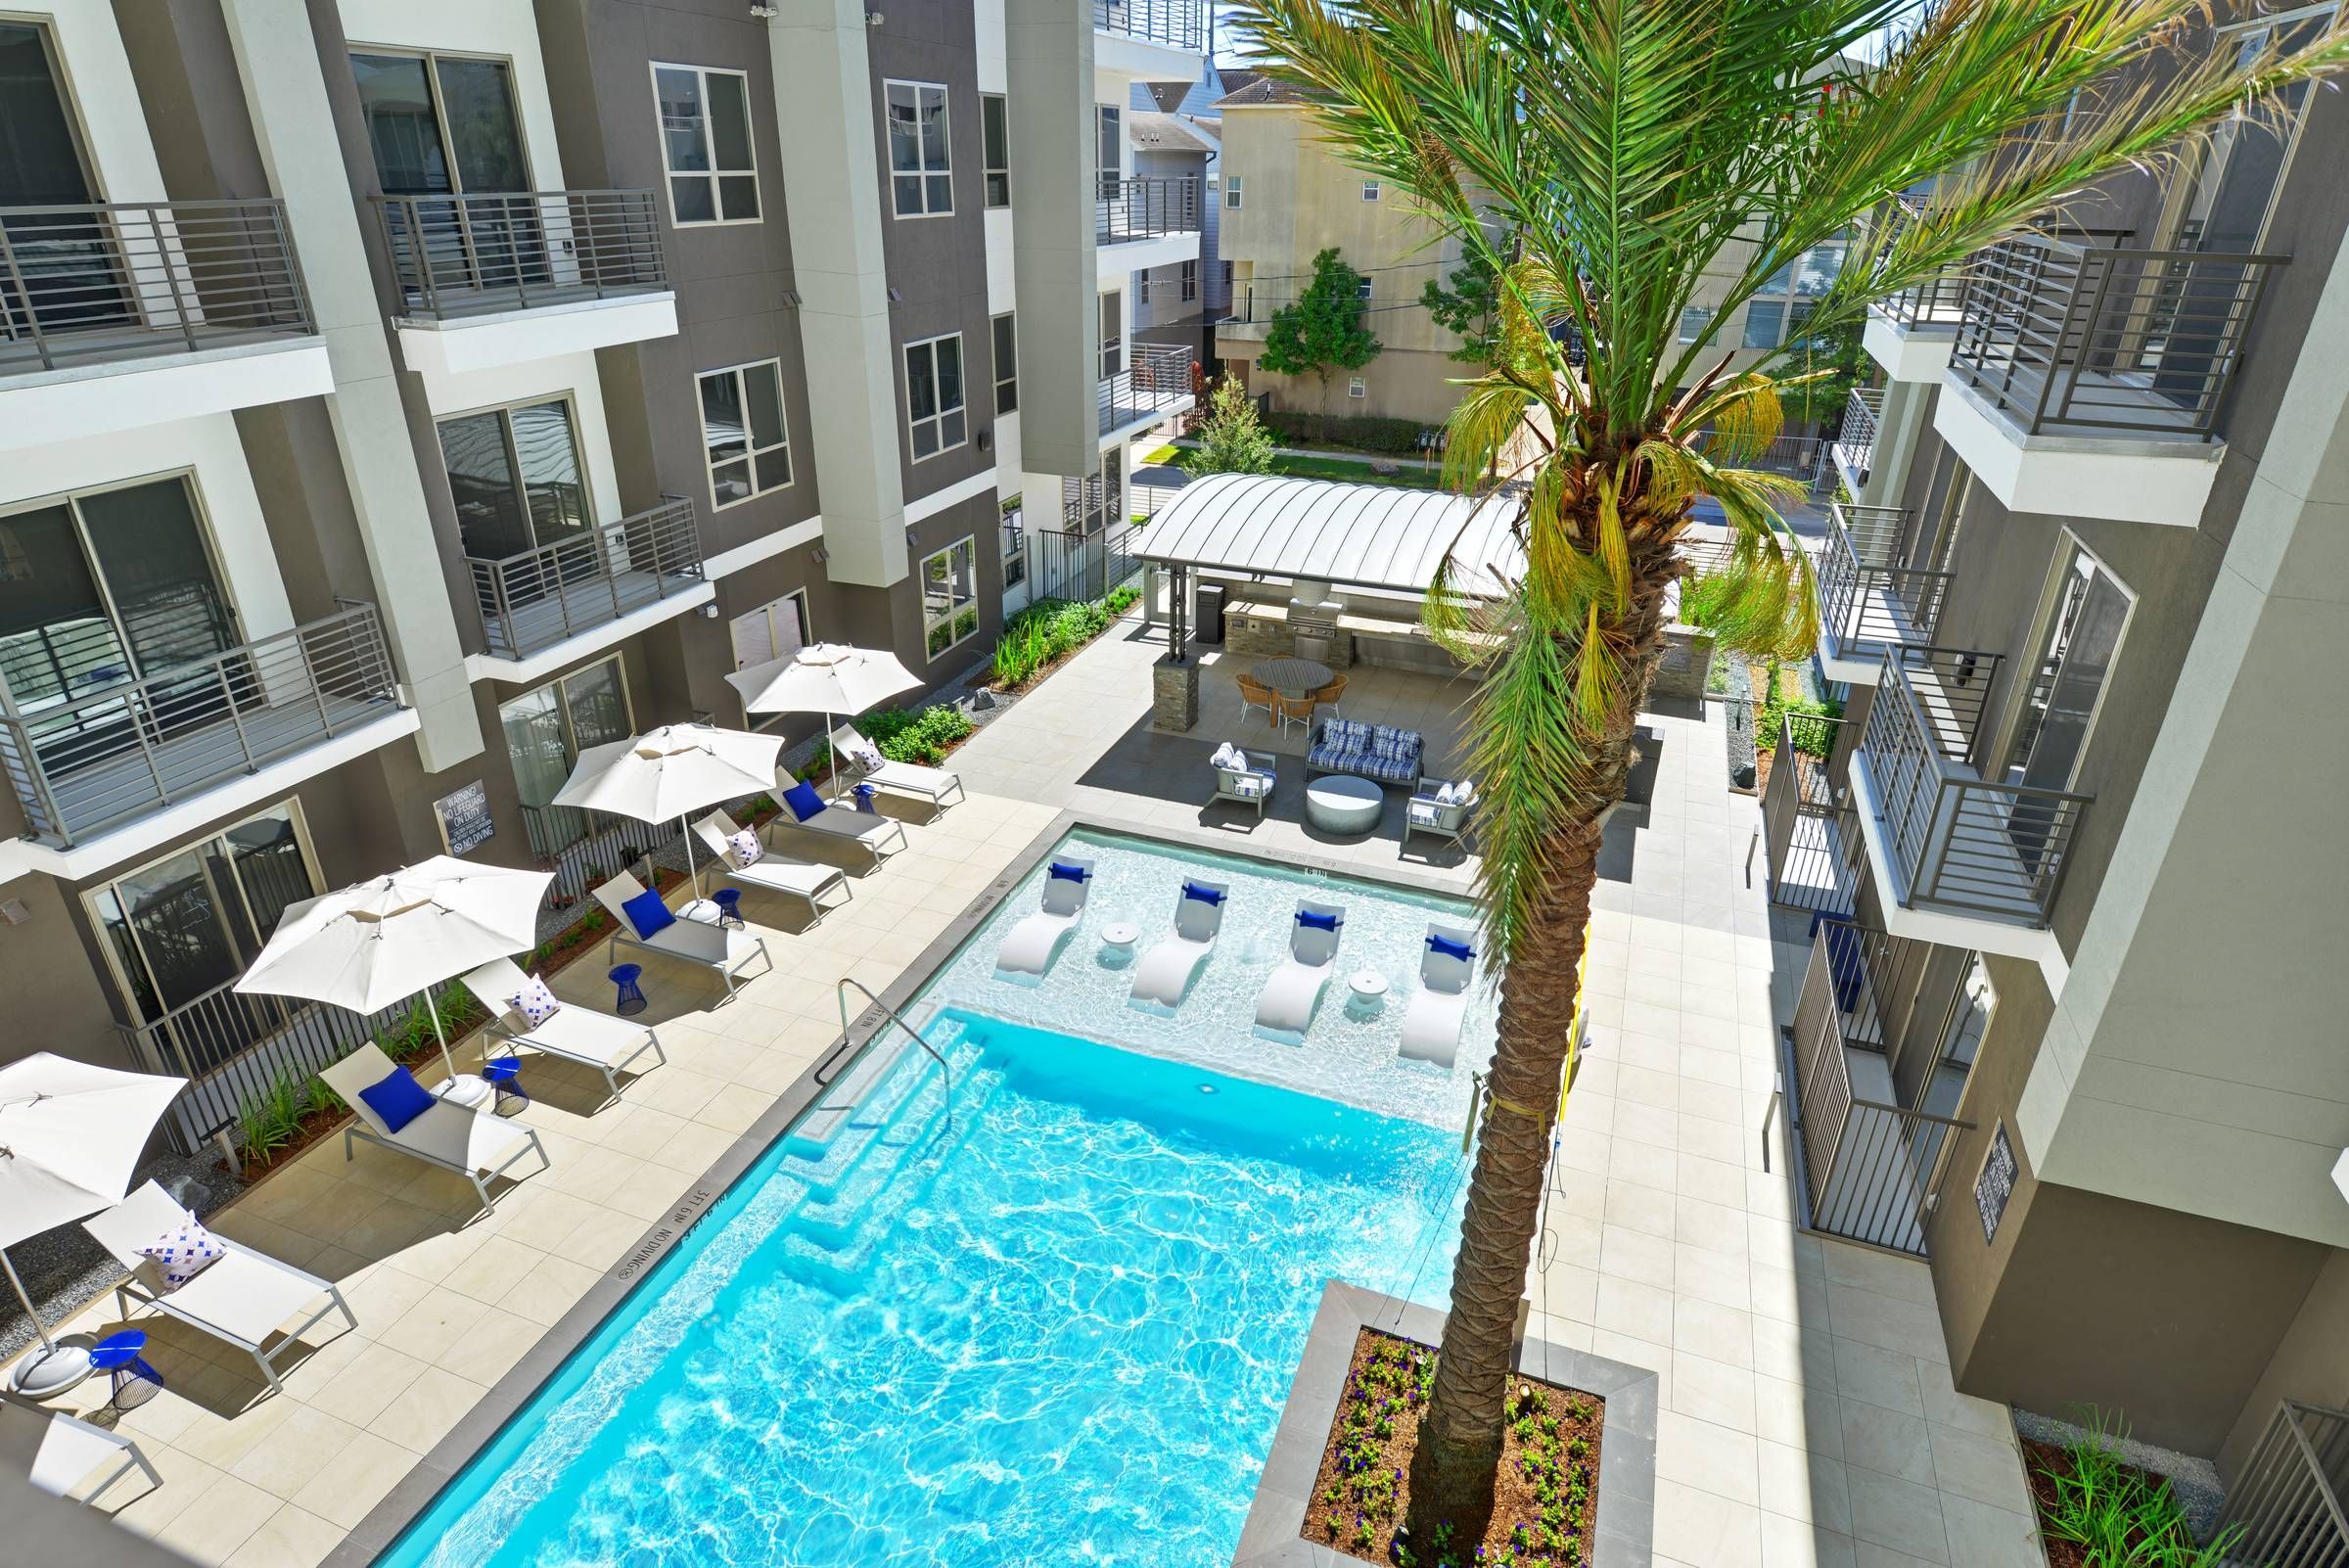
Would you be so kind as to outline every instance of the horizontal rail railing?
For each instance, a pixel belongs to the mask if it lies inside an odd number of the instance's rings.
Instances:
[[[1733,445],[1720,440],[1718,434],[1709,429],[1697,433],[1700,446],[1713,461],[1733,467],[1755,469],[1809,479],[1817,468],[1823,443],[1816,437],[1778,437],[1757,449]]]
[[[1880,421],[1884,393],[1882,389],[1853,388],[1848,394],[1838,431],[1832,442],[1842,463],[1864,480],[1872,465],[1872,455]]]
[[[1097,383],[1098,431],[1103,435],[1187,402],[1193,396],[1193,352],[1185,346],[1156,347],[1133,345],[1128,368]]]
[[[1105,181],[1095,205],[1097,245],[1114,245],[1201,230],[1200,180],[1195,176],[1143,176]]]
[[[444,318],[663,291],[669,287],[654,192],[615,190],[448,195],[384,195],[373,198],[404,315]]]
[[[1772,902],[1829,914],[1849,912],[1860,879],[1864,847],[1847,793],[1833,782],[1835,755],[1848,749],[1849,722],[1842,717],[1781,714],[1775,737],[1757,736],[1767,751],[1774,740],[1769,776],[1763,791],[1763,822]],[[1812,753],[1799,749],[1798,741],[1812,745]]]
[[[1887,297],[1875,306],[1879,312],[1909,330],[1955,330],[1960,309],[1966,264],[1963,260],[1948,265],[1920,283]],[[1897,244],[1900,235],[1925,215],[1927,203],[1915,197],[1902,196],[1887,208],[1879,208],[1890,227],[1890,243]]]
[[[1093,0],[1094,28],[1172,46],[1194,54],[1203,51],[1206,43],[1206,0]]]
[[[484,623],[486,651],[494,657],[520,658],[617,621],[644,606],[687,590],[704,578],[704,560],[693,502],[673,495],[658,506],[610,524],[499,559],[466,558]]]
[[[296,628],[60,702],[20,706],[13,696],[0,701],[0,759],[35,835],[67,845],[293,755],[400,706],[396,680],[374,606],[360,604]]]
[[[2240,1537],[2227,1554],[2229,1562],[2287,1568],[2349,1568],[2349,1412],[2282,1399],[2260,1441],[2236,1472],[2229,1491],[2222,1525],[2240,1528]]]
[[[270,337],[307,335],[315,329],[282,203],[274,200],[0,207],[0,374],[194,351]]]
[[[2221,410],[2270,276],[2288,257],[2184,250],[2144,250],[2033,234],[2010,237],[1977,254],[1969,266],[1950,369],[2029,434],[2057,427],[2206,439],[2216,438]]]
[[[1914,569],[1896,565],[1909,515],[1907,509],[1838,503],[1830,507],[1828,536],[1818,565],[1821,625],[1840,649],[1895,643],[1930,643],[1955,573]]]

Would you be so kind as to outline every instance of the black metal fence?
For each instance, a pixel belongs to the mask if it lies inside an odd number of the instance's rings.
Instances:
[[[1026,530],[1026,561],[1032,597],[1085,601],[1099,599],[1139,573],[1140,562],[1133,552],[1137,527],[1122,520],[1087,533],[1033,529]]]
[[[2228,1496],[2225,1523],[2242,1527],[2242,1538],[2228,1554],[2231,1562],[2284,1568],[2349,1568],[2349,1510],[2343,1499],[2349,1492],[2349,1412],[2317,1407],[2287,1399],[2281,1401],[2262,1440],[2234,1477]]]

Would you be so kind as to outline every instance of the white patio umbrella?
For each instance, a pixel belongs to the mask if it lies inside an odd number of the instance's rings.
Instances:
[[[123,1198],[136,1163],[160,1117],[188,1082],[184,1079],[109,1070],[44,1051],[0,1067],[0,1263],[45,1348],[41,1355],[19,1363],[10,1381],[18,1391],[44,1398],[78,1383],[90,1370],[89,1346],[53,1341],[4,1249],[22,1240],[110,1207]]]
[[[675,817],[686,840],[687,862],[697,907],[702,899],[686,818],[694,811],[745,796],[772,793],[781,737],[685,722],[663,726],[631,739],[593,748],[581,753],[572,775],[553,801],[554,805],[610,812],[658,823]]]
[[[922,684],[891,653],[839,644],[816,644],[800,649],[795,655],[731,673],[724,677],[740,692],[747,713],[815,712],[825,715],[825,738],[829,745],[832,714],[854,717],[884,699]]]
[[[287,907],[270,941],[233,989],[240,992],[295,996],[326,1002],[364,1014],[375,1012],[496,958],[526,951],[537,944],[536,916],[554,873],[497,867],[442,855]],[[458,1074],[436,1008],[428,1006],[449,1078],[441,1093],[461,1104],[479,1104],[491,1090],[480,1076]]]

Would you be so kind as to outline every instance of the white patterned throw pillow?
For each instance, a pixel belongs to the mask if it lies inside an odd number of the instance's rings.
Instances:
[[[181,1288],[225,1254],[226,1248],[190,1213],[185,1213],[181,1222],[138,1251],[155,1262],[166,1293]]]
[[[729,836],[726,840],[729,858],[737,869],[745,869],[757,863],[763,856],[763,848],[755,831],[743,830]]]
[[[506,998],[507,1005],[518,1013],[533,1028],[543,1025],[560,1008],[560,1004],[540,978],[531,977],[520,991]]]

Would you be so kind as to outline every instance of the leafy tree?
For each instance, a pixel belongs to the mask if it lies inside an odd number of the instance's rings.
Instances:
[[[1196,478],[1221,473],[1263,474],[1271,472],[1275,454],[1275,441],[1259,419],[1253,399],[1236,377],[1227,375],[1215,383],[1209,395],[1207,415],[1194,432],[1198,445],[1177,459],[1186,472]]]
[[[1364,324],[1363,275],[1346,263],[1335,247],[1315,254],[1312,279],[1297,300],[1273,312],[1259,364],[1267,370],[1289,376],[1313,375],[1321,384],[1323,411],[1328,407],[1328,378],[1334,370],[1359,370],[1379,352],[1383,345]]]
[[[1797,341],[1786,346],[1762,370],[1782,383],[1781,403],[1786,419],[1819,421],[1830,428],[1841,415],[1850,391],[1865,381],[1870,362],[1864,346],[1862,323],[1855,320],[1821,335],[1805,330]]]
[[[1794,258],[1859,225],[1845,263],[1806,322],[1815,337],[1860,324],[1867,306],[2031,226],[2102,179],[2162,162],[2228,115],[2274,111],[2277,91],[2349,67],[2349,29],[2336,23],[2301,48],[2243,55],[2213,31],[2199,0],[1232,0],[1243,43],[1310,95],[1317,126],[1344,159],[1402,192],[1494,269],[1502,296],[1496,368],[1471,386],[1451,418],[1446,479],[1507,509],[1528,560],[1497,599],[1464,599],[1448,561],[1427,595],[1429,629],[1477,672],[1462,767],[1479,781],[1485,953],[1501,964],[1499,1017],[1434,1389],[1413,1459],[1411,1539],[1449,1518],[1483,1527],[1506,1414],[1510,1345],[1549,1163],[1602,832],[1626,793],[1636,718],[1663,652],[1665,593],[1690,567],[1677,546],[1700,495],[1718,502],[1733,538],[1717,632],[1731,649],[1803,655],[1817,642],[1817,602],[1809,562],[1776,510],[1798,482],[1745,467],[1780,428],[1780,383],[1762,373],[1731,374],[1722,346],[1678,343],[1679,320],[1731,238],[1752,242],[1718,309],[1727,318]],[[1882,222],[1898,194],[1936,177],[1935,200],[1912,223]],[[1518,240],[1516,255],[1496,254],[1487,222]]]
[[[1488,367],[1496,363],[1499,343],[1500,300],[1497,275],[1492,261],[1482,252],[1466,254],[1461,265],[1451,272],[1448,283],[1431,278],[1424,285],[1420,301],[1439,324],[1462,340],[1460,346],[1449,353],[1452,360]]]

